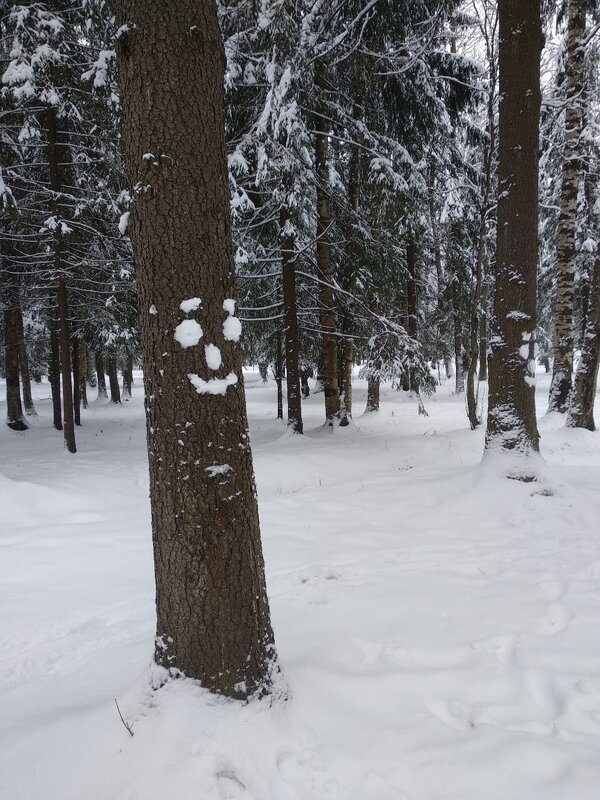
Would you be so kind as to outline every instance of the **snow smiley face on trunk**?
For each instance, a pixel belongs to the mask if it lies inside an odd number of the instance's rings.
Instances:
[[[197,319],[187,316],[201,309],[202,303],[200,298],[195,297],[181,302],[180,309],[186,316],[175,328],[174,335],[175,340],[185,349],[199,345],[205,333]],[[225,377],[211,376],[204,378],[195,373],[188,373],[188,379],[198,394],[224,395],[229,387],[238,384],[238,377],[235,372],[231,371]],[[241,333],[241,322],[235,315],[235,300],[226,297],[222,306],[227,315],[222,324],[223,338],[228,342],[238,343]],[[218,372],[222,366],[222,357],[220,348],[214,343],[210,342],[204,345],[205,364],[208,371],[214,373]]]

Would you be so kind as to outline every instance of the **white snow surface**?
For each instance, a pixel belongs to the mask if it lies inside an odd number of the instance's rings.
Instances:
[[[193,319],[185,319],[175,327],[174,339],[179,342],[183,348],[186,348],[194,346],[198,344],[203,335],[203,330],[199,323]]]
[[[600,783],[600,433],[566,429],[560,415],[545,415],[549,376],[539,372],[537,392],[545,467],[537,484],[498,478],[492,462],[481,463],[484,430],[469,431],[462,396],[453,396],[450,381],[426,404],[430,417],[419,417],[415,400],[384,388],[380,414],[364,415],[366,384],[355,380],[353,424],[332,434],[323,428],[323,394],[303,400],[306,436],[296,437],[275,419],[275,382],[263,386],[256,371],[245,374],[272,619],[289,700],[243,704],[214,698],[190,679],[171,681],[155,692],[151,687],[154,628],[154,590],[142,381],[136,372],[133,401],[118,407],[92,399],[77,431],[79,453],[73,456],[63,451],[61,434],[52,429],[49,384],[34,385],[38,415],[24,434],[0,427],[0,629],[3,633],[0,666],[0,798],[12,800],[396,800],[597,800]],[[131,738],[119,718],[114,698],[135,735]]]
[[[223,323],[223,333],[224,337],[227,341],[238,342],[240,338],[242,330],[241,321],[236,316],[228,316]]]

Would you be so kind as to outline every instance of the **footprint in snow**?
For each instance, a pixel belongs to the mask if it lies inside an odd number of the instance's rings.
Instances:
[[[253,796],[250,794],[245,786],[239,779],[232,770],[227,769],[219,771],[216,775],[217,783],[221,800],[254,800]]]
[[[556,602],[563,596],[566,590],[566,586],[564,582],[556,580],[542,581],[538,586],[544,597],[544,599],[550,602]]]
[[[548,637],[556,635],[564,630],[571,621],[571,617],[564,607],[558,603],[553,603],[548,606],[547,615],[540,623],[535,633],[540,636]]]

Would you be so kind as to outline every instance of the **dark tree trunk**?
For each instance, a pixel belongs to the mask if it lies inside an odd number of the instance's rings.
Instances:
[[[280,216],[282,268],[285,358],[286,370],[287,404],[288,424],[295,433],[303,434],[303,429],[299,369],[299,342],[296,295],[295,274],[295,242],[293,234],[289,233],[290,215],[288,208],[282,208]]]
[[[119,41],[118,52],[124,116],[124,145],[131,185],[148,187],[133,202],[130,225],[140,297],[157,603],[156,661],[168,669],[199,680],[207,689],[237,699],[271,693],[276,659],[269,614],[238,337],[239,321],[234,314],[236,293],[223,110],[224,53],[215,0],[173,0],[166,10],[163,0],[117,0],[117,26],[127,26]],[[140,157],[153,152],[152,160]]]
[[[115,404],[121,404],[121,399],[117,368],[116,356],[109,356],[107,363],[107,369],[109,378],[110,396],[110,401]]]
[[[46,109],[47,138],[47,147],[50,184],[53,194],[50,204],[50,209],[56,220],[53,237],[53,264],[57,282],[58,333],[60,356],[60,372],[62,380],[63,420],[63,430],[65,445],[70,453],[76,453],[73,404],[73,390],[71,372],[71,350],[69,326],[67,289],[64,276],[63,245],[60,218],[60,207],[59,198],[62,189],[60,151],[57,114],[54,106]]]
[[[74,421],[76,426],[81,426],[81,386],[80,363],[80,352],[81,342],[77,336],[73,336],[72,341],[72,360],[73,382],[73,399]]]
[[[56,430],[63,430],[62,419],[61,388],[60,367],[60,350],[57,319],[55,315],[58,313],[57,308],[52,308],[50,312],[49,321],[50,343],[50,352],[49,377],[51,388],[53,412],[53,425]]]
[[[500,82],[498,200],[496,284],[494,296],[494,316],[495,326],[489,370],[489,398],[486,443],[486,450],[527,454],[540,450],[535,408],[535,371],[534,352],[536,321],[536,294],[538,247],[538,169],[540,90],[540,58],[542,43],[539,0],[499,0],[499,78]]]
[[[406,293],[407,305],[407,332],[411,339],[416,341],[418,329],[418,308],[417,275],[416,248],[415,240],[411,237],[407,240],[406,247],[407,273]],[[412,369],[408,372],[408,389],[419,393],[419,385]]]
[[[366,412],[374,412],[379,411],[380,405],[380,380],[369,379],[367,389],[367,401]]]
[[[585,337],[572,391],[570,408],[567,423],[569,427],[578,427],[590,430],[595,430],[594,407],[597,389],[597,383],[600,360],[600,254],[596,255],[587,324]]]
[[[64,281],[60,278],[57,290],[57,301],[59,320],[60,370],[62,382],[63,416],[63,430],[65,445],[69,452],[76,453],[73,394],[73,387],[71,371],[71,341],[69,327],[67,288]]]
[[[282,335],[279,330],[276,335],[276,352],[274,370],[274,375],[276,383],[277,395],[277,418],[283,420],[284,416],[283,411],[283,365],[282,342]]]
[[[133,357],[129,351],[126,355],[123,370],[123,399],[126,401],[130,400],[132,396],[133,378]]]
[[[6,293],[5,300],[4,323],[5,347],[5,366],[7,413],[7,426],[16,431],[26,431],[28,427],[23,418],[23,411],[21,401],[19,374],[19,324],[20,308],[14,292]]]
[[[19,367],[22,386],[23,398],[23,403],[26,415],[35,416],[36,414],[32,396],[31,385],[31,379],[26,345],[25,341],[23,321],[21,309],[19,305],[18,314],[18,345]]]
[[[79,349],[79,382],[81,402],[84,409],[88,409],[87,386],[88,364],[88,350],[85,342],[81,339]]]
[[[323,339],[323,381],[325,400],[326,423],[331,425],[340,412],[340,402],[335,312],[332,287],[333,269],[331,258],[331,210],[329,166],[329,139],[330,127],[328,119],[328,110],[324,98],[327,87],[326,66],[322,59],[315,62],[315,85],[318,95],[317,110],[315,116],[316,144],[317,200],[317,271],[319,282],[320,321]]]
[[[557,248],[556,289],[554,308],[554,358],[548,410],[563,413],[567,411],[572,382],[574,334],[573,316],[576,263],[575,245],[577,222],[577,203],[581,172],[581,141],[583,106],[581,94],[584,81],[584,41],[586,22],[586,0],[569,0],[565,66],[566,101],[559,224]]]
[[[97,389],[97,395],[98,399],[107,399],[108,396],[106,384],[105,369],[104,359],[102,351],[98,349],[95,354]]]
[[[479,381],[483,382],[487,381],[488,367],[487,369],[488,347],[487,322],[488,286],[485,277],[484,279],[482,290],[479,341]]]

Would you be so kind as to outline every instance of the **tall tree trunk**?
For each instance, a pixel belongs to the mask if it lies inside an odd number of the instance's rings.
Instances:
[[[26,415],[35,416],[36,412],[33,401],[31,387],[31,379],[26,345],[25,340],[22,313],[20,305],[18,311],[18,348],[19,366],[23,395],[23,403]]]
[[[584,428],[591,431],[595,430],[594,407],[597,389],[597,383],[600,360],[600,253],[597,253],[595,261],[592,288],[590,295],[590,303],[586,333],[571,395],[571,400],[567,422],[568,427]]]
[[[569,394],[572,386],[574,325],[573,320],[575,265],[575,242],[577,222],[577,201],[581,172],[581,140],[583,107],[581,93],[584,82],[584,42],[586,22],[586,0],[569,0],[568,11],[565,76],[566,100],[562,173],[556,271],[556,289],[554,307],[554,360],[548,410],[563,413],[568,409]]]
[[[334,275],[331,259],[331,212],[329,164],[329,135],[330,129],[327,106],[324,100],[327,84],[325,63],[320,59],[315,62],[315,88],[318,94],[317,111],[315,115],[316,146],[317,200],[317,273],[319,280],[320,321],[323,339],[323,382],[324,386],[326,422],[332,426],[334,419],[339,417],[340,405],[336,327],[333,292],[331,287]]]
[[[49,377],[51,388],[53,412],[53,425],[56,430],[63,430],[62,420],[61,386],[60,367],[60,350],[57,317],[58,311],[56,307],[51,307],[49,318],[50,348]]]
[[[121,399],[117,368],[116,356],[109,356],[107,360],[107,369],[109,378],[110,396],[110,401],[115,404],[121,404]]]
[[[410,338],[416,342],[418,330],[418,306],[416,244],[412,236],[407,239],[406,246],[407,279],[406,288],[407,310],[407,332]],[[419,385],[412,368],[408,375],[408,389],[419,393]]]
[[[458,295],[457,278],[453,278],[453,296],[452,311],[454,334],[455,375],[455,393],[459,394],[465,391],[464,376],[462,327],[461,323],[459,305],[457,299]]]
[[[28,427],[23,418],[23,411],[21,400],[19,373],[19,322],[20,310],[16,291],[6,292],[4,316],[6,394],[7,410],[7,426],[16,431],[26,431]]]
[[[475,274],[475,285],[472,299],[469,326],[469,357],[467,375],[466,397],[467,403],[467,413],[471,429],[475,430],[481,423],[477,412],[477,399],[476,378],[477,366],[480,355],[478,337],[482,318],[481,307],[483,280],[483,265],[485,249],[485,236],[486,232],[485,217],[485,211],[482,211],[482,218],[480,223],[478,249]]]
[[[281,331],[277,331],[276,336],[276,352],[274,370],[274,375],[276,384],[277,398],[277,418],[283,420],[284,416],[283,411],[283,366],[282,343],[282,336]]]
[[[369,379],[367,386],[367,401],[366,412],[374,412],[379,411],[380,403],[380,381],[375,379]]]
[[[488,366],[487,362],[488,356],[487,313],[488,301],[488,285],[486,277],[484,276],[481,299],[481,311],[479,325],[479,382],[487,382]]]
[[[240,699],[271,693],[276,661],[267,597],[239,345],[240,323],[234,312],[236,293],[224,127],[224,53],[215,0],[172,0],[167,11],[162,0],[117,0],[117,26],[123,26],[118,51],[124,118],[124,146],[132,188],[141,184],[149,189],[134,195],[130,224],[140,298],[150,475],[150,488],[157,597],[156,661],[168,669],[199,680],[208,690]],[[155,153],[153,160],[142,160],[141,153]]]
[[[84,409],[88,409],[87,386],[88,364],[88,349],[84,341],[80,339],[79,354],[79,382],[81,402]]]
[[[54,270],[57,280],[58,333],[60,354],[60,370],[62,381],[63,419],[63,430],[65,445],[69,452],[76,453],[76,448],[74,424],[73,391],[71,372],[71,356],[67,289],[64,276],[63,248],[59,198],[62,188],[60,169],[60,147],[58,139],[58,119],[55,107],[47,107],[46,114],[47,133],[48,139],[47,144],[50,184],[53,194],[50,204],[52,214],[56,220],[53,235],[53,256]]]
[[[132,396],[133,378],[133,357],[131,353],[127,351],[125,358],[123,369],[123,399],[126,401],[130,400]]]
[[[106,385],[105,368],[103,353],[99,348],[95,352],[96,375],[97,385],[97,395],[98,399],[107,399],[108,395]]]
[[[489,397],[486,442],[486,451],[515,452],[526,454],[540,450],[535,408],[535,369],[534,352],[536,321],[536,294],[538,247],[538,169],[540,90],[540,58],[542,43],[539,0],[499,0],[499,79],[500,83],[498,196],[497,263],[494,309],[495,326],[489,370]]]
[[[297,314],[295,272],[295,240],[291,228],[290,211],[283,206],[280,216],[283,298],[285,356],[286,370],[287,404],[288,424],[295,433],[303,434],[303,429],[299,368],[299,340]]]
[[[80,364],[80,348],[81,344],[80,339],[76,336],[72,336],[72,361],[73,383],[73,399],[74,421],[76,426],[81,426],[81,387]]]
[[[60,372],[62,380],[63,420],[63,430],[65,445],[69,452],[76,453],[73,394],[73,387],[71,371],[71,340],[69,328],[68,303],[67,289],[62,277],[58,282],[57,293],[58,321],[60,353]]]

